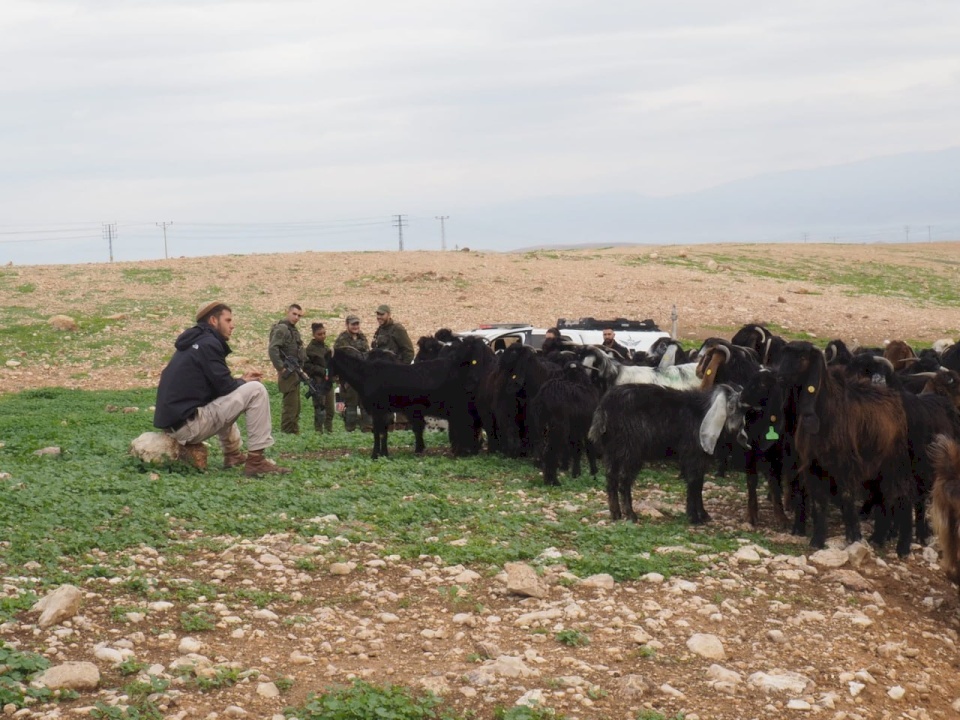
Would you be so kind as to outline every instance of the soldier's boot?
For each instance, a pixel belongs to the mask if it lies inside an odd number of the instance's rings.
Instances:
[[[241,450],[236,451],[225,454],[223,460],[223,469],[230,469],[244,464],[246,463],[248,455]]]
[[[258,477],[269,474],[286,474],[291,472],[290,468],[285,468],[266,458],[263,450],[251,450],[248,454],[244,467],[244,475],[248,477]]]

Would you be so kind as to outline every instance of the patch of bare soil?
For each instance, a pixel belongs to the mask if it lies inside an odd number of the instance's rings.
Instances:
[[[770,323],[793,337],[842,338],[850,345],[876,345],[893,338],[928,345],[939,338],[960,336],[960,306],[931,291],[957,286],[960,243],[907,245],[749,245],[637,247],[513,254],[464,252],[358,253],[312,253],[176,259],[134,263],[6,267],[0,277],[0,307],[7,310],[8,323],[37,323],[33,310],[41,307],[45,317],[61,314],[90,318],[117,317],[98,336],[95,350],[81,353],[69,339],[46,352],[25,351],[0,343],[0,392],[40,386],[116,388],[152,386],[172,351],[172,343],[199,305],[215,296],[234,306],[237,326],[232,343],[235,365],[270,370],[265,354],[267,329],[291,301],[300,303],[306,311],[301,327],[323,320],[337,334],[347,314],[357,313],[368,336],[376,329],[374,308],[386,302],[414,340],[444,327],[462,331],[486,322],[528,322],[547,328],[561,318],[652,318],[668,332],[676,308],[678,337],[692,342],[718,335],[728,337],[746,322]],[[914,274],[919,278],[904,290],[901,279]]]

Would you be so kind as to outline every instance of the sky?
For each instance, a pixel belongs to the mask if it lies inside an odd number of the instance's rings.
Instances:
[[[450,246],[456,245],[457,213],[539,197],[629,192],[658,197],[688,193],[756,175],[846,163],[902,153],[932,151],[960,145],[960,4],[954,0],[788,1],[651,0],[642,2],[373,0],[366,2],[188,0],[4,0],[0,32],[0,262],[26,263],[107,261],[108,240],[102,223],[113,223],[116,260],[290,249],[397,249],[396,214],[407,223],[406,249],[438,249],[442,215]],[[166,251],[159,222],[170,222]]]

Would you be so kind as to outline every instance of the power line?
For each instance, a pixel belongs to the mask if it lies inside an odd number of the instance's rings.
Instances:
[[[109,254],[109,261],[114,262],[113,249],[113,240],[116,235],[116,223],[103,223],[103,237],[108,240]]]
[[[450,218],[448,217],[450,216],[443,215],[434,217],[440,221],[441,233],[441,251],[446,251],[445,226],[445,220]]]
[[[399,247],[399,251],[404,251],[403,228],[407,226],[407,223],[405,219],[406,215],[398,214],[394,216],[394,226],[398,228]]]
[[[164,255],[165,259],[168,259],[167,238],[167,227],[173,224],[173,221],[167,222],[155,223],[155,226],[162,227],[163,231],[164,245]]]

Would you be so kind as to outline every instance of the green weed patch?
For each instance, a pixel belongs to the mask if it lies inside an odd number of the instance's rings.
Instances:
[[[493,456],[451,458],[443,434],[427,433],[427,454],[414,456],[411,432],[391,433],[391,459],[370,461],[370,435],[358,433],[279,435],[271,452],[294,471],[280,478],[250,479],[235,470],[220,470],[220,451],[214,439],[206,474],[176,464],[160,468],[145,467],[127,453],[131,439],[152,428],[153,390],[91,392],[49,388],[0,396],[0,471],[9,473],[0,512],[0,563],[15,567],[32,560],[43,564],[46,583],[123,576],[120,587],[148,601],[167,596],[185,603],[219,596],[216,586],[197,581],[158,590],[148,578],[116,566],[110,555],[141,546],[156,548],[175,564],[189,549],[221,549],[236,540],[283,532],[307,539],[315,535],[341,536],[352,542],[377,542],[388,553],[412,560],[422,555],[437,556],[447,563],[494,569],[510,561],[535,561],[549,548],[559,548],[570,571],[582,576],[605,572],[622,581],[653,571],[667,576],[700,572],[704,565],[701,556],[736,549],[738,537],[717,530],[689,528],[682,511],[683,488],[673,468],[643,472],[637,492],[655,485],[679,510],[655,522],[609,523],[603,477],[563,478],[561,488],[547,488],[532,463]],[[223,600],[251,602],[262,608],[282,597],[245,591],[243,596]],[[23,596],[0,603],[0,615],[17,613],[31,599]],[[663,545],[692,545],[696,552],[660,554],[652,551]],[[180,623],[200,631],[205,619],[190,617]],[[59,446],[60,455],[35,455],[37,449]],[[118,407],[145,408],[132,412],[109,411]],[[327,561],[319,557],[303,561],[317,566]]]

